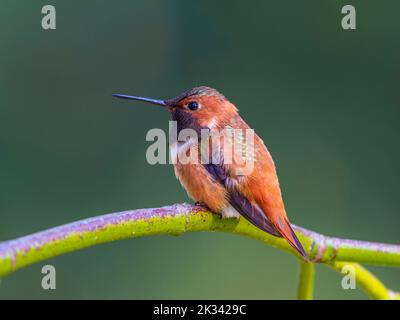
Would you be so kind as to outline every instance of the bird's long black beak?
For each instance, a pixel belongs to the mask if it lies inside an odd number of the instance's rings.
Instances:
[[[131,100],[141,101],[156,105],[162,106],[164,107],[168,107],[168,105],[165,100],[160,100],[143,97],[126,95],[124,94],[113,94],[111,95],[117,98]]]

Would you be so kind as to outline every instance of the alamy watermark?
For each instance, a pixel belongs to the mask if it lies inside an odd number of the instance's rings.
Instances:
[[[347,264],[342,267],[341,272],[344,275],[341,282],[341,285],[344,290],[355,289],[356,289],[356,272],[355,268],[351,265],[349,264]]]
[[[343,30],[355,30],[356,28],[356,10],[354,6],[350,5],[346,5],[342,7],[341,12],[344,15],[341,21],[341,23]]]
[[[237,175],[248,175],[253,173],[255,157],[254,151],[255,135],[254,130],[248,128],[242,129],[227,127],[220,131],[214,129],[202,128],[198,130],[187,128],[178,131],[177,125],[177,121],[169,121],[169,126],[168,139],[169,149],[167,143],[167,135],[164,130],[156,128],[149,130],[146,136],[146,141],[155,141],[148,148],[146,152],[146,159],[149,164],[204,164],[231,165]]]
[[[41,21],[41,25],[44,30],[55,30],[56,28],[56,10],[54,6],[52,5],[44,5],[41,10],[41,13],[44,14]]]
[[[55,290],[56,288],[56,270],[54,266],[52,265],[44,265],[41,270],[41,273],[45,275],[42,277],[41,284],[42,289],[47,290]]]

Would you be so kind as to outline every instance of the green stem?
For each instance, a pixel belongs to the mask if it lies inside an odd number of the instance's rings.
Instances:
[[[313,300],[314,285],[315,271],[315,267],[313,263],[308,262],[301,260],[299,260],[300,269],[300,273],[299,280],[297,296],[299,300]]]
[[[355,275],[356,285],[361,287],[372,299],[383,300],[399,299],[397,295],[391,291],[375,276],[364,267],[356,263],[339,262],[329,263],[328,265],[335,270],[341,273],[344,267],[348,266],[352,268]]]

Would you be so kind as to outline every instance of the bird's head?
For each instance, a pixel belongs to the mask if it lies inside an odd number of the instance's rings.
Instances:
[[[167,108],[170,112],[173,120],[177,121],[178,128],[187,128],[198,129],[202,128],[217,129],[222,128],[229,123],[230,120],[237,115],[237,108],[231,103],[220,93],[216,90],[209,87],[202,86],[200,87],[196,87],[184,92],[175,98],[164,100],[159,100],[135,96],[132,96],[117,94],[112,95],[119,98],[141,101]]]

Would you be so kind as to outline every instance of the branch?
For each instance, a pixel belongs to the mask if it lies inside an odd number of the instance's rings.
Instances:
[[[297,296],[299,300],[312,300],[313,298],[314,284],[315,272],[315,268],[314,264],[300,260],[299,259],[300,269],[300,273]]]
[[[5,276],[25,266],[63,254],[98,244],[122,239],[161,234],[178,235],[188,232],[199,231],[218,231],[239,234],[260,240],[275,247],[298,255],[284,239],[272,236],[258,229],[243,219],[221,219],[219,215],[211,213],[203,207],[181,204],[151,209],[142,209],[113,213],[82,220],[16,239],[0,243],[0,276]],[[367,242],[328,237],[306,229],[294,226],[295,230],[311,260],[320,263],[347,262],[357,262],[388,266],[400,266],[400,246],[396,245]],[[391,295],[395,297],[395,292]]]

